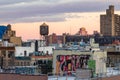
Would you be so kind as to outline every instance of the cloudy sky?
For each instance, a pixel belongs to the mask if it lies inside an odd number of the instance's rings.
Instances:
[[[99,32],[99,15],[101,14],[105,14],[105,10],[107,9],[109,5],[113,5],[115,6],[116,14],[120,14],[120,0],[0,0],[0,6],[1,4],[0,11],[0,24],[2,25],[6,25],[10,23],[13,27],[12,28],[17,31],[17,35],[22,37],[24,39],[22,40],[31,39],[39,39],[39,26],[44,22],[45,22],[49,25],[50,29],[50,34],[54,32],[54,33],[61,34],[64,32],[75,34],[78,30],[81,27],[85,27],[90,35],[93,31],[94,30],[98,30]]]

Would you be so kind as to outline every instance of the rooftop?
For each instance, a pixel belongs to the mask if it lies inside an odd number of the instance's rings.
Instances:
[[[15,57],[16,60],[31,60],[31,58],[29,57]]]

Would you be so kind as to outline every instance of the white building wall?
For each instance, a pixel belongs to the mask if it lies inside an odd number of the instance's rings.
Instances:
[[[25,55],[29,56],[29,54],[34,52],[35,50],[35,43],[33,41],[30,47],[28,47],[16,46],[15,49],[15,56],[25,56],[24,53],[25,50],[27,54]],[[39,46],[38,51],[44,51],[42,52],[47,53],[48,50],[48,54],[52,54],[53,53],[53,49],[55,49],[55,46],[46,46],[44,47],[40,47]]]
[[[33,53],[35,49],[34,46],[35,48],[35,44],[32,42],[30,47],[17,46],[15,48],[15,56],[25,56],[24,53],[25,50],[26,52],[26,56],[29,56],[29,53]]]
[[[42,52],[47,53],[48,50],[48,54],[53,54],[53,49],[55,49],[55,46],[47,46],[45,47],[40,47],[39,46],[38,51],[44,51]]]
[[[15,56],[25,56],[24,53],[24,51],[26,51],[26,55],[29,56],[29,53],[31,53],[35,50],[33,48],[29,47],[15,47],[16,52],[15,50]]]
[[[116,46],[115,47],[115,51],[116,51],[120,52],[120,45]]]
[[[107,71],[106,64],[107,56],[107,52],[103,51],[98,51],[93,53],[93,58],[96,62],[96,73],[106,73]]]

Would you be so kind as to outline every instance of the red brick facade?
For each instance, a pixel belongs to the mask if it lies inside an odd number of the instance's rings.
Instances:
[[[48,80],[48,79],[47,75],[26,75],[12,74],[8,74],[0,73],[0,80]]]
[[[102,79],[100,80],[120,80],[120,75],[118,75],[116,76],[107,77]]]
[[[38,75],[40,76],[36,75],[26,75],[12,74],[8,74],[0,73],[0,80],[48,80],[48,76],[46,75]],[[116,75],[118,76],[113,76],[104,78],[92,79],[93,80],[120,80],[120,75]]]

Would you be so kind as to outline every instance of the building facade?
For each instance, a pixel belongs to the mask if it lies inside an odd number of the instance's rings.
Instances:
[[[13,62],[15,62],[15,66],[30,66],[31,58],[29,57],[15,57],[15,61]]]
[[[53,73],[60,74],[67,72],[75,72],[77,68],[78,70],[78,68],[81,69],[85,69],[89,68],[89,62],[90,60],[94,60],[95,61],[94,65],[94,69],[96,74],[103,73],[107,72],[106,71],[106,65],[105,60],[107,57],[107,53],[104,51],[99,51],[101,50],[92,52],[90,51],[84,51],[80,52],[82,51],[78,51],[62,50],[54,50],[53,59]]]
[[[14,59],[15,51],[15,47],[0,47],[0,65],[1,69],[9,69],[13,67],[14,65]]]
[[[53,34],[46,36],[45,35],[46,43],[47,45],[60,44],[65,44],[65,38],[67,34],[65,33],[64,33],[61,35],[56,35],[54,32]]]
[[[106,14],[104,15],[100,15],[100,33],[105,36],[119,36],[120,34],[120,15],[116,14],[114,14],[114,7],[115,6],[111,5],[110,4],[109,9],[106,10]]]
[[[30,40],[28,41],[23,43],[22,46],[16,46],[15,49],[15,55],[16,57],[21,56],[29,56],[33,53],[35,52],[39,53],[43,52],[41,53],[48,54],[52,54],[54,49],[56,48],[53,46],[45,46],[45,42],[42,40]]]
[[[12,43],[16,46],[21,46],[22,45],[22,41],[21,37],[16,37],[16,31],[14,31],[11,29],[11,25],[9,23],[7,26],[7,29],[3,35],[2,38],[3,41],[8,41],[6,42]],[[7,43],[6,46],[8,46]]]
[[[74,44],[75,42],[79,42],[78,43],[82,40],[84,40],[82,41],[86,43],[90,41],[90,38],[94,38],[95,42],[96,43],[97,43],[101,46],[112,44],[113,42],[117,40],[118,41],[120,41],[120,36],[97,36],[99,37],[93,36],[78,36],[74,35],[70,35],[65,37],[66,43],[67,44],[71,44],[69,43]]]

